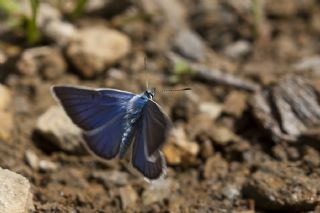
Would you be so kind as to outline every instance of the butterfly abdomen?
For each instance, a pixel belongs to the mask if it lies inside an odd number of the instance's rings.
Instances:
[[[144,95],[135,95],[129,102],[127,107],[126,122],[124,128],[124,132],[121,139],[119,154],[120,158],[123,158],[126,152],[132,141],[132,137],[134,132],[134,128],[137,121],[141,116],[142,109],[145,104],[148,100],[148,98]]]

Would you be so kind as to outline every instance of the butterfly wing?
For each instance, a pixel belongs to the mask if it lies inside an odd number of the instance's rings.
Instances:
[[[143,110],[143,116],[142,114],[143,122],[143,126],[147,129],[146,134],[146,152],[150,158],[156,151],[160,149],[166,140],[167,135],[172,126],[172,124],[170,120],[162,110],[158,104],[151,100],[149,100],[146,104]]]
[[[119,153],[121,138],[123,134],[124,130],[125,115],[124,113],[120,113],[111,120],[102,126],[96,129],[89,131],[83,133],[84,138],[89,149],[96,155],[104,159],[111,159],[115,157]]]
[[[83,134],[87,145],[93,153],[103,158],[108,159],[115,157],[119,150],[120,143],[124,128],[123,128],[126,111],[127,103],[134,95],[134,94],[123,91],[108,89],[95,90],[91,89],[68,86],[55,86],[52,90],[73,122],[81,128],[85,130]]]
[[[132,165],[139,171],[148,179],[153,180],[159,178],[165,171],[166,164],[163,156],[159,149],[165,141],[167,132],[170,126],[170,122],[165,116],[155,102],[149,100],[144,107],[142,112],[142,116],[137,122],[134,140],[133,150],[132,157]],[[148,153],[152,153],[151,155]]]
[[[96,90],[84,88],[68,86],[54,86],[52,90],[55,95],[62,105],[66,112],[74,123],[84,130],[92,130],[97,128],[105,124],[106,122],[111,120],[119,114],[125,113],[127,102],[135,95],[124,91],[110,89]]]

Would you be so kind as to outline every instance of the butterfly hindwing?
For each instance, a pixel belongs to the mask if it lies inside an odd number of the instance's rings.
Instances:
[[[163,156],[159,149],[165,141],[167,132],[171,125],[165,114],[163,114],[161,110],[156,103],[151,100],[149,100],[144,107],[142,111],[142,117],[138,120],[135,133],[133,149],[132,158],[132,163],[135,168],[139,171],[147,178],[151,180],[159,178],[163,173],[165,169],[165,161]]]
[[[143,110],[143,115],[142,115],[144,126],[148,128],[148,130],[146,133],[146,138],[147,144],[146,142],[147,152],[148,156],[151,157],[155,152],[161,148],[164,143],[165,143],[168,132],[172,126],[171,122],[167,116],[162,110],[158,104],[151,100],[149,100],[146,104]]]
[[[119,152],[120,144],[124,126],[125,118],[124,114],[120,114],[102,126],[94,130],[84,132],[83,135],[87,145],[93,152],[96,155],[102,158],[107,159],[111,159],[115,157],[118,153]]]

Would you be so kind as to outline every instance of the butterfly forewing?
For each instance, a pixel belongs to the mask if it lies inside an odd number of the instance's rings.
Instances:
[[[57,97],[67,113],[74,123],[84,130],[92,130],[104,125],[107,121],[111,120],[118,115],[126,112],[126,105],[129,100],[134,96],[134,94],[122,91],[109,89],[101,90],[96,90],[66,86],[53,86],[53,91],[56,97]]]
[[[58,86],[53,87],[53,91],[69,116],[75,124],[86,131],[83,133],[85,141],[87,145],[93,153],[100,157],[107,159],[110,159],[114,157],[118,154],[122,135],[124,131],[125,115],[128,102],[134,95],[134,94],[122,91],[109,89],[101,90],[96,90],[65,86]]]

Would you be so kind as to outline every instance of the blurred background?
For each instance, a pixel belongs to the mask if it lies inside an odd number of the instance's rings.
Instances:
[[[93,212],[239,212],[243,213],[266,212],[320,212],[320,154],[320,2],[316,0],[153,0],[40,0],[0,0],[0,168],[0,212],[68,212],[72,213]],[[155,99],[174,122],[174,127],[163,150],[168,166],[166,178],[150,185],[131,166],[129,153],[125,160],[99,161],[88,153],[81,144],[81,131],[75,127],[52,97],[50,87],[54,85],[68,84],[86,86],[97,88],[108,87],[139,93],[145,90],[144,56],[148,58],[149,85],[158,89],[191,87],[192,91],[172,93],[157,93]]]

